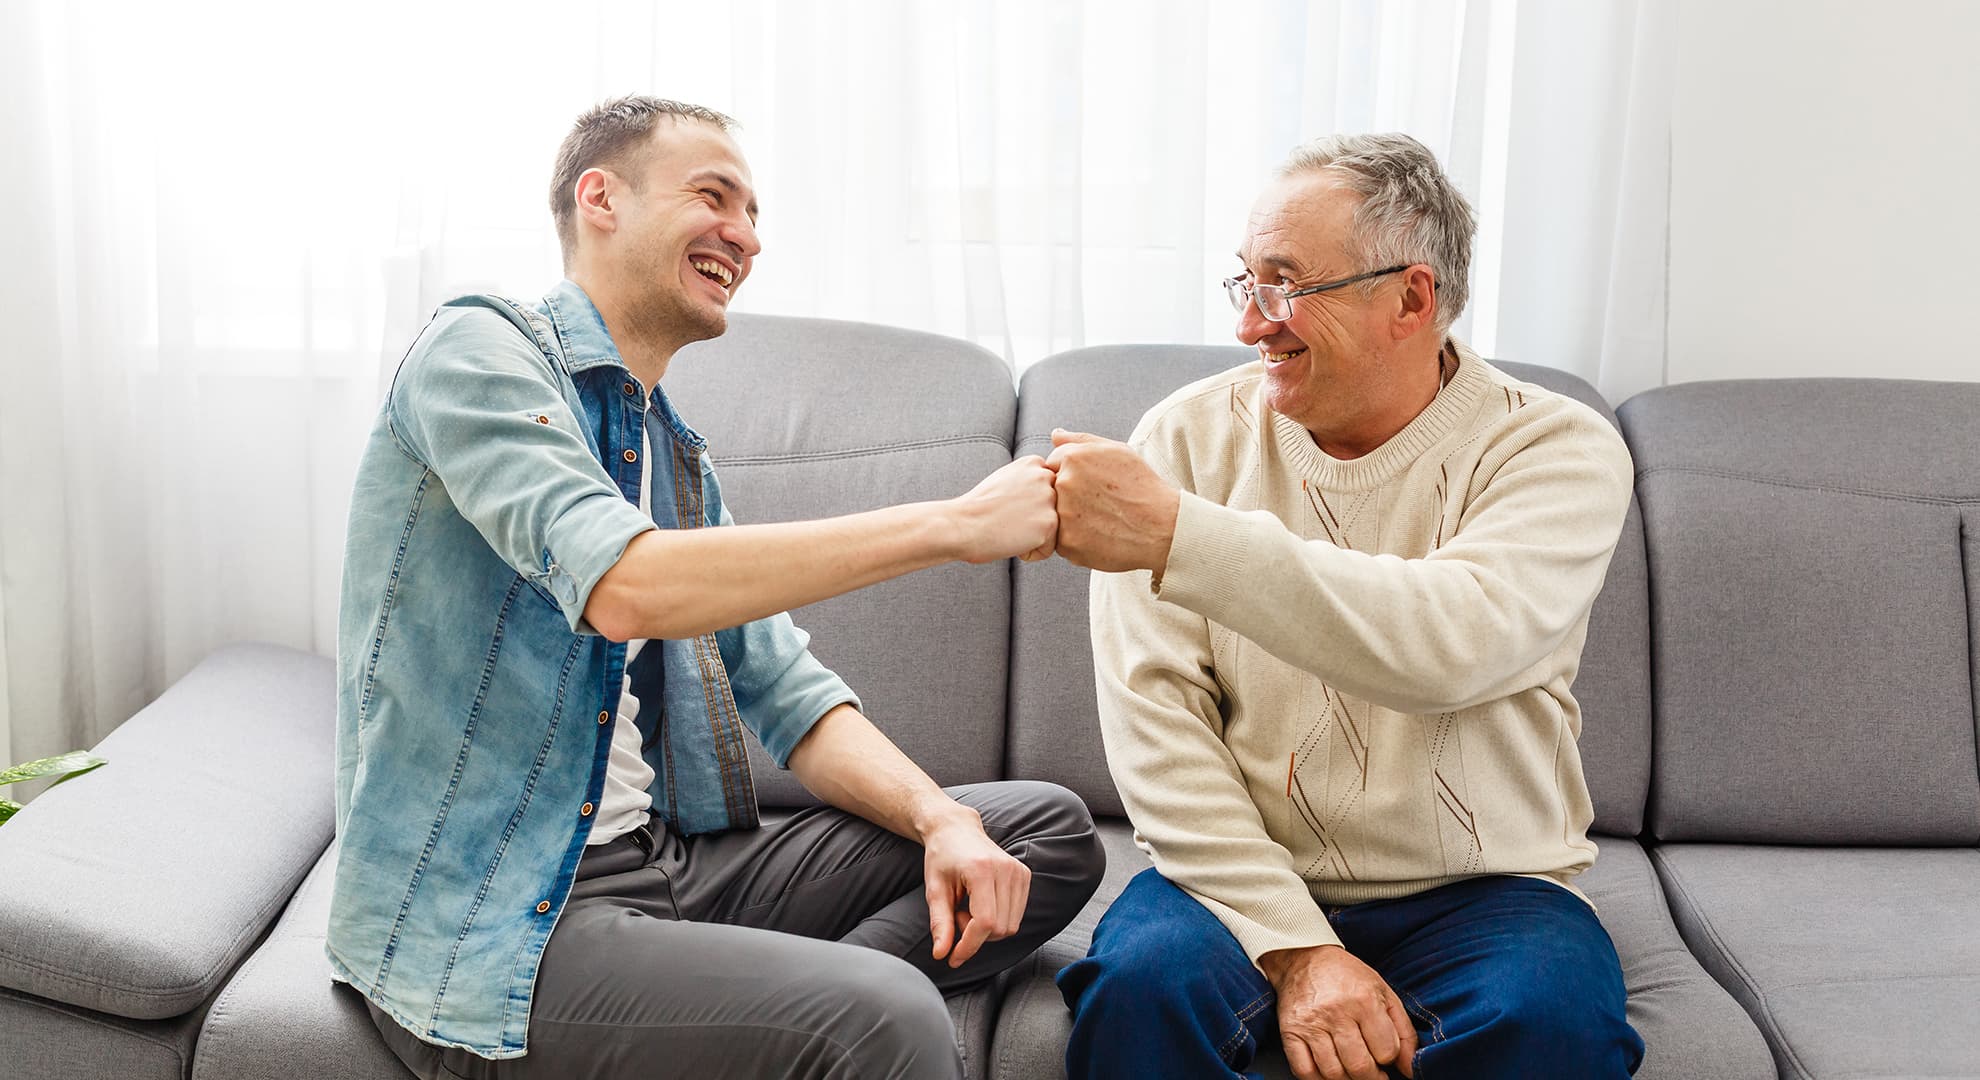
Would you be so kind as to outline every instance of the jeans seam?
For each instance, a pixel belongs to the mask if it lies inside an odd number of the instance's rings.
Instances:
[[[1264,994],[1234,1011],[1233,1016],[1237,1024],[1237,1030],[1220,1044],[1218,1050],[1219,1056],[1226,1059],[1235,1050],[1237,1045],[1249,1032],[1249,1021],[1269,1007],[1275,998],[1275,991],[1267,990]]]
[[[1432,1025],[1431,1036],[1433,1042],[1441,1042],[1446,1037],[1440,1016],[1422,1004],[1420,1000],[1409,991],[1397,991],[1408,1000],[1418,1011],[1429,1019]]]
[[[1412,1073],[1420,1080],[1424,1080],[1421,1058],[1425,1050],[1441,1042],[1445,1037],[1441,1018],[1433,1011],[1427,1008],[1409,991],[1399,988],[1394,988],[1400,997],[1406,999],[1406,1005],[1413,1005],[1416,1011],[1429,1018],[1431,1025],[1428,1043],[1419,1047],[1412,1059]]]

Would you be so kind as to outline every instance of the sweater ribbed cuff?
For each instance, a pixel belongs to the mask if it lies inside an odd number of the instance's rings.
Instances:
[[[1249,533],[1240,513],[1184,490],[1181,495],[1176,524],[1166,568],[1161,578],[1151,578],[1151,589],[1158,598],[1199,613],[1219,608],[1233,598],[1248,558]]]
[[[1260,898],[1240,911],[1220,903],[1206,904],[1238,941],[1248,958],[1256,966],[1261,955],[1279,950],[1308,948],[1341,943],[1320,907],[1302,884]]]

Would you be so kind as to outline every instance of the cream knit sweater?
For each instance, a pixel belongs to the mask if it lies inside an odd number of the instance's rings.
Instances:
[[[1163,875],[1195,896],[1229,928],[1253,960],[1272,950],[1338,943],[1320,906],[1401,897],[1477,874],[1532,874],[1567,885],[1596,855],[1585,833],[1593,815],[1577,747],[1581,716],[1571,691],[1588,622],[1630,500],[1633,462],[1613,427],[1589,407],[1505,375],[1459,344],[1458,370],[1423,413],[1376,451],[1352,461],[1328,457],[1298,423],[1266,407],[1262,367],[1251,363],[1181,389],[1144,416],[1131,443],[1184,493],[1166,572],[1159,583],[1147,572],[1092,575],[1091,618],[1102,729],[1110,767],[1141,842]]]

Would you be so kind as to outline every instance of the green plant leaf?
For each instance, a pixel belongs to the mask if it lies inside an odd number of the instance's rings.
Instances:
[[[86,751],[81,750],[19,764],[0,772],[0,786],[59,774],[58,784],[77,775],[88,772],[105,764],[105,760]]]
[[[5,799],[0,799],[0,823],[4,823],[19,810],[22,809],[22,805]]]

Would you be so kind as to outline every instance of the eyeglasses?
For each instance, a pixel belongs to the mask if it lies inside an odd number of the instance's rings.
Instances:
[[[1222,283],[1233,309],[1242,313],[1247,302],[1254,302],[1262,316],[1269,322],[1284,322],[1291,316],[1293,299],[1336,289],[1366,280],[1406,270],[1411,264],[1404,264],[1302,288],[1290,289],[1283,285],[1251,284],[1242,275],[1224,279]]]

